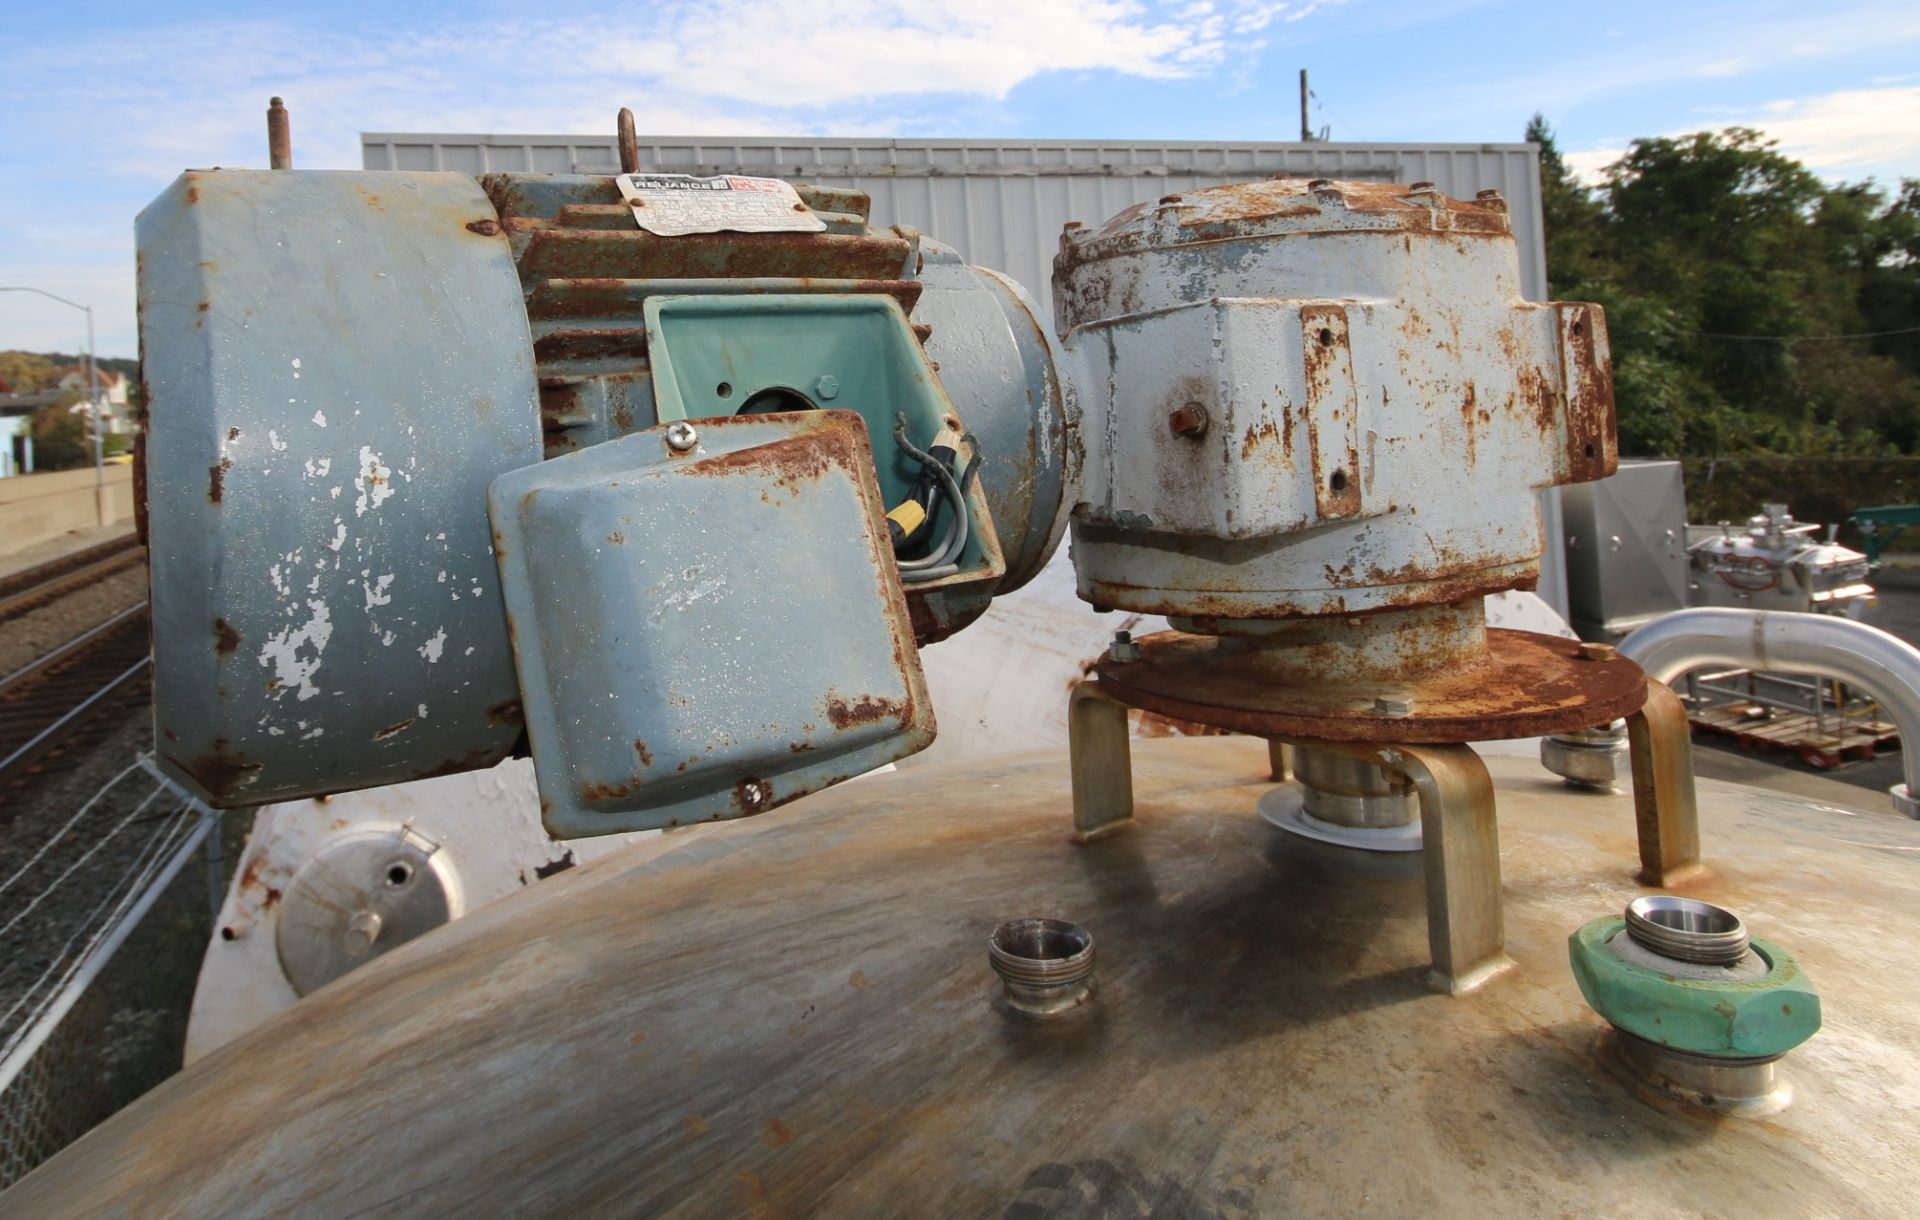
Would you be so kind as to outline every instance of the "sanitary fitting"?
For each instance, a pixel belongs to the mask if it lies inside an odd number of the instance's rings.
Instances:
[[[1617,720],[1605,725],[1547,737],[1541,739],[1540,760],[1546,769],[1561,777],[1567,786],[1602,791],[1613,791],[1618,787],[1629,748],[1628,734],[1624,720]]]
[[[1411,779],[1380,764],[1334,750],[1295,744],[1292,751],[1292,767],[1298,785],[1284,784],[1263,795],[1258,805],[1261,818],[1290,833],[1343,847],[1375,852],[1417,852],[1424,845],[1418,795]]]
[[[1061,919],[1031,917],[1012,920],[1000,925],[988,939],[990,964],[1002,980],[1007,1008],[1031,1017],[1052,1017],[1075,1010],[1093,999],[1094,942],[1089,932],[1078,925]]]
[[[1777,1060],[1815,1034],[1821,1023],[1820,999],[1795,958],[1781,946],[1749,935],[1734,912],[1693,899],[1655,894],[1635,900],[1621,917],[1598,918],[1579,929],[1569,941],[1571,967],[1585,999],[1614,1029],[1602,1055],[1632,1083],[1701,1108],[1754,1117],[1779,1111],[1791,1101],[1791,1089],[1776,1075]]]

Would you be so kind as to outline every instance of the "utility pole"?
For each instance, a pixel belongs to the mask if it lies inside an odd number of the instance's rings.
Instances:
[[[94,346],[95,342],[93,311],[90,305],[84,305],[38,288],[28,287],[0,287],[0,292],[27,292],[39,295],[84,312],[87,319],[87,344],[86,363],[96,476],[96,521],[104,526],[108,521],[108,507],[104,476],[102,424]]]
[[[1302,69],[1299,74],[1299,92],[1300,138],[1301,142],[1312,142],[1313,138],[1309,116],[1309,97],[1308,70]]]

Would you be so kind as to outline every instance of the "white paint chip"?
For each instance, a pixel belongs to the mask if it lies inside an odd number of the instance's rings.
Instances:
[[[304,701],[320,693],[312,679],[322,663],[322,655],[332,632],[328,607],[323,600],[311,599],[307,603],[312,615],[306,623],[297,627],[287,627],[270,638],[263,646],[258,658],[259,664],[274,671],[274,698],[282,698],[287,690],[294,690],[298,700]],[[311,654],[303,654],[302,649],[309,649]]]
[[[355,506],[356,516],[361,516],[371,509],[376,509],[395,493],[390,481],[392,472],[369,446],[361,446],[359,458],[359,473],[353,481],[358,493]]]

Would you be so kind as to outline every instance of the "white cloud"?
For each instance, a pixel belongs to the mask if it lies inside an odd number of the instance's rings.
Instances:
[[[358,168],[360,131],[610,133],[616,108],[630,105],[642,131],[673,135],[802,133],[879,134],[946,125],[955,113],[990,111],[1022,84],[1052,71],[1109,72],[1137,80],[1164,81],[1235,72],[1258,51],[1262,32],[1345,0],[836,0],[830,13],[786,0],[669,0],[538,19],[414,22],[400,5],[386,26],[340,27],[322,16],[204,22],[87,39],[87,73],[72,72],[70,45],[9,45],[0,85],[0,160],[11,167],[0,201],[0,227],[10,238],[0,280],[82,291],[100,308],[103,352],[133,351],[131,215],[184,167],[264,165],[266,99],[283,94],[292,110],[295,164],[302,168]],[[0,296],[0,347],[72,347],[70,322],[11,296]]]
[[[1861,177],[1868,173],[1885,174],[1903,168],[1908,175],[1920,171],[1920,85],[1843,91],[1812,98],[1773,103],[1745,125],[1756,127],[1780,142],[1781,150],[1827,176]]]
[[[1623,155],[1626,149],[1624,143],[1616,145],[1604,145],[1599,147],[1564,153],[1562,157],[1577,180],[1590,185],[1596,185],[1603,180],[1603,170]]]
[[[1777,141],[1781,152],[1800,161],[1824,178],[1858,180],[1872,175],[1889,184],[1900,177],[1920,175],[1920,84],[1872,89],[1844,90],[1808,98],[1775,100],[1745,112],[1715,110],[1711,122],[1663,133],[1673,137],[1708,128],[1750,127]],[[1585,182],[1598,183],[1602,170],[1626,152],[1626,140],[1613,140],[1564,155],[1572,171]]]

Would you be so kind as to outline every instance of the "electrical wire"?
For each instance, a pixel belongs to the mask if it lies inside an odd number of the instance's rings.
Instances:
[[[965,489],[946,465],[919,448],[907,436],[907,420],[904,412],[896,412],[894,435],[897,445],[925,469],[934,473],[954,510],[954,519],[940,545],[920,560],[899,561],[900,573],[903,582],[917,584],[952,575],[959,570],[957,559],[963,552],[969,537],[969,514],[965,498]],[[969,488],[981,464],[977,441],[970,433],[961,439],[975,451],[963,477]]]

